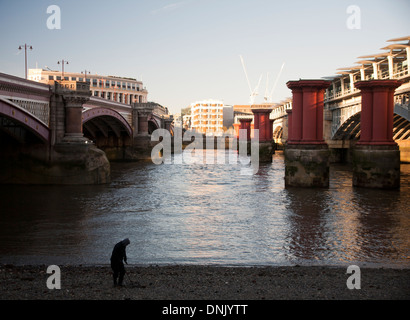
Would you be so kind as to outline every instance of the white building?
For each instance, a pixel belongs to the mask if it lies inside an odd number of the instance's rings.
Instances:
[[[141,81],[131,78],[124,78],[113,76],[105,76],[94,74],[64,72],[64,76],[61,71],[54,71],[42,69],[29,69],[28,75],[28,79],[34,81],[48,84],[53,81],[57,81],[64,80],[86,82],[90,84],[90,88],[93,96],[126,104],[137,103],[146,103],[148,92]]]
[[[204,100],[202,101],[198,101],[191,104],[191,128],[201,133],[209,135],[219,135],[223,134],[223,114],[224,102],[217,100]]]

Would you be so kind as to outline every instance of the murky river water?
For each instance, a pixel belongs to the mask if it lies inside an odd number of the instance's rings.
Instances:
[[[187,165],[172,164],[158,165],[151,163],[112,163],[112,184],[100,186],[0,186],[0,263],[31,264],[108,264],[113,244],[128,236],[132,242],[127,249],[130,264],[209,264],[232,265],[349,265],[355,263],[368,266],[410,267],[410,164],[402,164],[401,190],[387,191],[353,188],[351,171],[348,165],[332,165],[329,189],[284,189],[284,163],[283,154],[277,153],[271,164],[261,165],[257,175],[240,175],[240,165],[193,164]]]

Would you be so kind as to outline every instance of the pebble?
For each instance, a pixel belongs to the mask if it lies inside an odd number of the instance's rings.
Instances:
[[[294,299],[323,300],[410,300],[410,269],[380,268],[361,268],[361,289],[349,289],[346,283],[350,274],[346,274],[346,268],[334,267],[296,266],[282,267],[230,267],[190,265],[154,266],[126,266],[127,274],[124,279],[124,286],[120,288],[113,286],[111,270],[109,266],[60,266],[61,274],[61,289],[48,289],[46,283],[49,276],[46,272],[48,266],[18,266],[6,264],[0,266],[0,299],[5,300],[121,300],[225,300],[290,300]]]

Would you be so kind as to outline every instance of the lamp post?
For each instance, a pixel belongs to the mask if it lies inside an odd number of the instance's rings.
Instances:
[[[85,70],[80,72],[85,75],[84,80],[86,80],[87,73],[88,74],[90,74],[90,71]]]
[[[64,60],[59,61],[57,62],[58,64],[62,64],[62,80],[64,80],[64,64],[69,64],[69,62]]]
[[[27,49],[28,47],[31,51],[33,48],[31,45],[23,44],[25,45],[20,45],[18,49],[21,50],[22,50],[24,46],[25,54],[25,79],[27,79]]]

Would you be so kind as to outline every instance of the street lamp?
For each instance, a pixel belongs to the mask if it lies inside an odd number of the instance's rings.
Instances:
[[[25,79],[27,79],[27,49],[28,47],[31,51],[33,48],[31,45],[23,44],[25,45],[20,45],[18,49],[21,50],[22,50],[24,46],[25,54]]]
[[[62,64],[62,80],[64,80],[64,64],[69,64],[69,62],[64,60],[59,61],[57,62],[58,64]]]
[[[90,71],[85,70],[80,72],[82,73],[80,74],[84,74],[85,75],[84,79],[86,80],[87,73],[88,74],[90,74]]]

